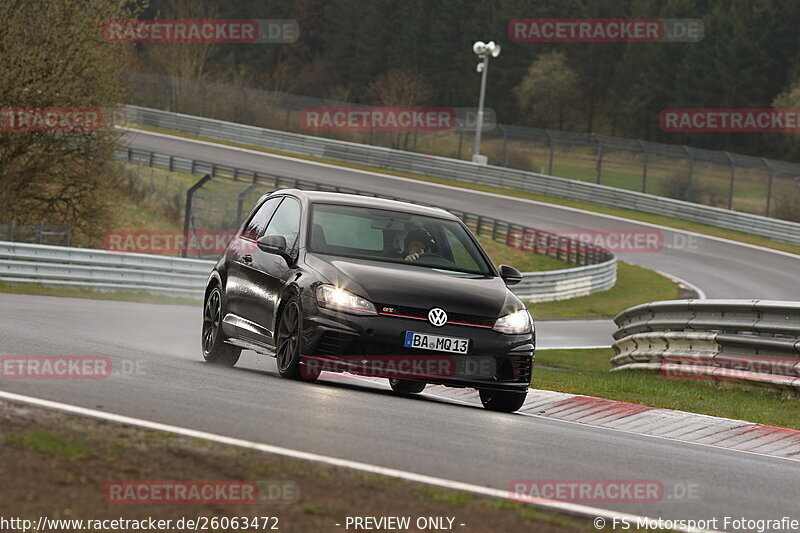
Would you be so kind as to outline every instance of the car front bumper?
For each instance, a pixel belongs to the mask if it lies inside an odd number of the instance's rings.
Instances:
[[[322,368],[380,377],[392,377],[456,387],[470,387],[499,390],[526,391],[530,385],[532,367],[535,354],[535,334],[507,335],[488,328],[447,324],[441,327],[435,327],[425,320],[379,315],[353,315],[314,306],[305,313],[302,355],[308,360],[327,362]],[[404,347],[404,342],[407,331],[450,337],[469,338],[468,354],[460,354]],[[392,374],[395,369],[400,373]]]

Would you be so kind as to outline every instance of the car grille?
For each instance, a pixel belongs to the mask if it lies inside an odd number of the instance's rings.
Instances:
[[[429,309],[400,306],[395,306],[387,304],[376,304],[379,314],[386,316],[390,316],[400,318],[406,318],[423,320],[427,320]],[[473,315],[447,312],[448,320],[448,324],[452,324],[478,327],[491,328],[495,324],[496,318],[486,318]],[[392,308],[393,312],[388,312],[382,311],[386,308]]]

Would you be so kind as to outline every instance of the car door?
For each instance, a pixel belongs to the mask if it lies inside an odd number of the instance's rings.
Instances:
[[[242,318],[258,326],[259,337],[255,340],[272,344],[272,323],[283,287],[296,270],[294,266],[288,264],[285,258],[279,255],[265,252],[255,246],[251,253],[252,261],[243,261],[240,265],[240,277],[243,293],[240,303]],[[298,200],[290,196],[286,196],[273,214],[265,230],[258,237],[273,235],[283,236],[286,240],[288,252],[295,254],[300,229],[301,213],[301,206]]]
[[[259,341],[269,334],[264,331],[259,331],[257,325],[244,322],[244,311],[248,306],[247,301],[253,297],[251,288],[247,286],[247,276],[243,274],[242,269],[249,268],[254,259],[253,254],[254,250],[258,250],[256,242],[258,237],[266,231],[267,225],[283,199],[281,196],[270,198],[263,202],[253,211],[240,234],[234,237],[233,241],[226,251],[226,261],[228,273],[226,286],[227,306],[227,314],[224,321],[224,327],[227,335]]]

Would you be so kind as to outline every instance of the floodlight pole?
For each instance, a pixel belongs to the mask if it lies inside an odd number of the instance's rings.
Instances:
[[[481,85],[479,100],[474,148],[472,162],[480,162],[480,151],[481,137],[484,118],[484,111],[485,93],[487,81],[487,77],[489,62],[489,52],[482,54]]]

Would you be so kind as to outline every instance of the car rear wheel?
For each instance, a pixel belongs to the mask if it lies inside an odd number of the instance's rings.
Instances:
[[[400,379],[389,379],[389,384],[393,391],[403,394],[413,394],[422,392],[426,386],[426,383],[422,382],[418,382]]]
[[[222,319],[224,311],[220,288],[215,286],[209,294],[204,304],[202,332],[201,336],[203,355],[206,362],[227,366],[233,366],[237,363],[241,353],[241,349],[226,343],[222,330]]]
[[[316,380],[321,373],[312,366],[304,365],[301,360],[300,349],[302,330],[302,316],[299,303],[295,296],[283,307],[276,330],[276,357],[279,374],[283,377],[295,379]]]
[[[518,410],[523,404],[527,396],[527,392],[500,391],[487,389],[481,389],[479,392],[481,401],[484,407],[489,410],[503,412],[513,412]]]

